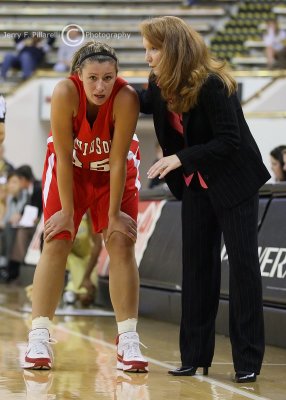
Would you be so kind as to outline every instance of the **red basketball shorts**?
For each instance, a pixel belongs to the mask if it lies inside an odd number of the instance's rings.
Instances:
[[[74,225],[76,234],[83,215],[90,209],[94,232],[99,232],[108,227],[108,216],[110,191],[109,172],[101,172],[77,167],[73,167],[74,178],[73,183],[74,213]],[[56,170],[56,155],[48,147],[43,174],[43,204],[44,220],[46,221],[54,214],[61,209],[61,204],[58,190]],[[138,213],[138,191],[140,187],[140,183],[138,177],[138,167],[134,164],[133,160],[128,160],[126,183],[121,206],[121,210],[132,217],[136,222]],[[71,239],[71,234],[65,231],[55,235],[55,239]]]

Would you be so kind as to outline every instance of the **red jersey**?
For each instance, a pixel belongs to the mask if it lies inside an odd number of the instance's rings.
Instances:
[[[120,89],[128,84],[123,78],[117,77],[110,96],[103,105],[101,105],[96,119],[91,127],[86,117],[86,105],[87,101],[82,82],[76,74],[69,77],[76,87],[79,95],[79,106],[77,115],[73,119],[73,132],[74,138],[73,163],[75,167],[83,168],[101,172],[108,172],[110,169],[109,162],[109,158],[114,130],[113,113],[113,104],[116,96]],[[139,148],[139,142],[136,134],[134,134],[128,155],[128,170],[135,167],[138,171],[140,161]],[[136,188],[140,188],[139,180],[137,175],[136,184]],[[47,142],[52,144],[52,132]]]
[[[76,87],[79,95],[79,107],[77,116],[73,120],[73,136],[74,140],[73,161],[73,189],[74,211],[74,225],[76,233],[84,212],[90,209],[94,231],[99,232],[108,227],[108,211],[110,202],[109,155],[114,131],[113,116],[113,103],[117,92],[128,83],[121,78],[116,79],[111,95],[100,108],[96,120],[91,128],[86,117],[86,97],[82,83],[76,75],[70,77]],[[138,137],[134,134],[127,157],[127,175],[120,209],[137,221],[138,207],[138,190],[140,189],[139,170],[140,159]],[[44,215],[45,221],[62,208],[58,190],[57,173],[57,160],[53,143],[52,133],[50,132],[47,152],[43,175],[43,193]],[[71,234],[65,231],[55,235],[54,239],[71,239]]]

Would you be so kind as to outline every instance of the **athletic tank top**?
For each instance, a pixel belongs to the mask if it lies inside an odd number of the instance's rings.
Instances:
[[[96,119],[91,127],[86,117],[86,105],[87,101],[82,82],[77,75],[73,75],[68,78],[73,82],[77,89],[79,96],[79,106],[77,115],[73,119],[73,133],[74,137],[73,160],[74,166],[101,172],[107,172],[110,170],[109,163],[109,155],[111,148],[112,137],[114,132],[113,113],[113,104],[116,96],[120,89],[128,84],[123,78],[117,77],[111,94],[104,104],[100,106]],[[139,153],[139,142],[136,134],[134,134],[131,144],[127,159],[134,162],[131,163],[138,168],[140,158]],[[52,137],[50,136],[47,143],[52,142]],[[128,165],[129,169],[132,165]]]

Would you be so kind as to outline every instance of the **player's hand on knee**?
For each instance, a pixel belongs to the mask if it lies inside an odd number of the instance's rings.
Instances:
[[[73,241],[74,235],[74,225],[73,216],[71,215],[63,214],[65,213],[61,210],[57,212],[46,221],[44,228],[44,239],[48,242],[57,234],[64,231],[67,231],[71,233],[71,238]]]
[[[134,242],[136,242],[137,236],[137,225],[136,221],[127,214],[121,211],[120,211],[119,215],[115,216],[109,217],[109,223],[106,236],[106,243],[108,243],[108,239],[109,241],[111,235],[115,232],[120,232],[126,235]]]

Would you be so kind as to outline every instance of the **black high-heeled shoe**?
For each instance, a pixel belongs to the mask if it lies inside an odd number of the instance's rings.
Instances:
[[[191,376],[195,375],[198,367],[190,366],[182,366],[173,370],[169,370],[168,373],[174,376]],[[208,375],[208,367],[202,367],[203,369],[203,375]]]
[[[257,374],[254,372],[243,372],[237,371],[235,375],[235,382],[238,383],[242,383],[255,382],[256,380]]]

